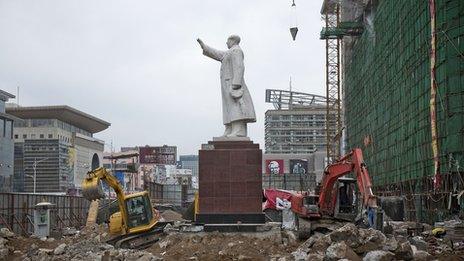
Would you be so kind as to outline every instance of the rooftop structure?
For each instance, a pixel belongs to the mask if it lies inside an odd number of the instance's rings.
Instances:
[[[298,108],[313,107],[320,107],[325,106],[326,102],[326,98],[323,96],[305,93],[284,90],[268,89],[266,91],[266,102],[272,103],[275,109],[278,110]]]
[[[68,123],[91,133],[97,133],[106,129],[111,125],[110,123],[66,105],[60,105],[56,106],[42,106],[20,107],[22,106],[14,107],[7,107],[6,112],[10,114],[18,117],[24,119],[56,119]]]

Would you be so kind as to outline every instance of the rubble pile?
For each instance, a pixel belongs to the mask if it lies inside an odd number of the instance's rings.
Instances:
[[[341,259],[356,260],[433,260],[437,258],[446,258],[454,256],[462,256],[464,247],[463,242],[459,242],[451,243],[445,239],[436,238],[427,232],[423,233],[426,237],[419,236],[409,237],[403,235],[404,230],[400,230],[392,234],[386,235],[379,231],[371,228],[367,229],[359,228],[349,223],[330,233],[325,235],[317,233],[300,245],[298,249],[292,253],[295,260],[337,260]]]
[[[123,249],[116,249],[111,245],[101,242],[95,238],[96,239],[81,240],[70,244],[62,243],[55,248],[40,248],[36,245],[32,245],[27,252],[20,256],[21,260],[28,260],[32,261],[39,260],[148,260],[156,260],[160,259],[150,253],[143,251]]]
[[[14,239],[15,235],[15,234],[10,231],[6,228],[1,228],[0,231],[0,260],[6,259],[6,258],[9,254],[9,252],[11,248],[8,243],[10,240]]]
[[[23,260],[27,261],[64,260],[139,260],[145,261],[162,259],[146,251],[140,250],[116,249],[111,245],[104,243],[105,232],[101,233],[101,227],[97,226],[88,230],[78,231],[73,235],[58,239],[50,238],[40,238],[33,237],[27,238],[16,235],[3,227],[0,232],[0,260]]]
[[[260,228],[260,232],[252,233],[236,233],[203,232],[200,226],[188,225],[188,222],[176,221],[172,225],[168,225],[159,241],[147,249],[143,250],[133,250],[117,248],[106,243],[109,238],[107,225],[95,225],[80,231],[72,228],[64,229],[61,237],[51,238],[23,237],[15,234],[5,228],[0,229],[0,260],[24,260],[28,261],[57,260],[190,260],[270,260],[275,261],[298,260],[320,260],[329,261],[342,259],[349,260],[457,260],[464,255],[464,240],[456,237],[456,233],[439,236],[433,234],[430,226],[415,223],[403,222],[391,223],[389,232],[383,233],[374,229],[360,228],[351,223],[332,224],[333,230],[324,234],[316,230],[312,236],[304,242],[298,241],[296,234],[291,231],[281,230],[279,223],[268,223]],[[418,233],[417,227],[427,229]],[[454,227],[461,226],[455,222]]]

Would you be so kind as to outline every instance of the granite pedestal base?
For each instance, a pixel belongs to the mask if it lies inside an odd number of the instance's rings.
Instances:
[[[197,223],[212,224],[225,224],[244,223],[254,224],[266,222],[262,210],[262,152],[259,148],[259,144],[255,144],[251,141],[211,141],[206,144],[204,144],[199,152],[199,213],[196,217]]]

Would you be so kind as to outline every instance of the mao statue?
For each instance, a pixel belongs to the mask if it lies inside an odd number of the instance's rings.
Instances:
[[[218,50],[208,46],[200,39],[197,40],[201,47],[204,55],[221,62],[220,76],[222,101],[223,123],[225,127],[225,131],[222,137],[247,137],[247,123],[252,122],[256,122],[256,117],[252,100],[246,84],[244,80],[244,55],[242,50],[239,45],[240,41],[240,37],[236,35],[231,35],[227,40],[226,44],[228,48],[226,51]]]

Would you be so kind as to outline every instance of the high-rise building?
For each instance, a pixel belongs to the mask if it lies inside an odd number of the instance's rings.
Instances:
[[[266,102],[274,104],[275,109],[266,111],[265,116],[265,153],[288,154],[306,154],[316,151],[325,151],[327,142],[326,137],[326,109],[325,105],[326,99],[324,96],[281,90],[266,90]],[[336,131],[333,128],[332,133]]]
[[[198,182],[199,164],[199,160],[198,155],[180,155],[179,157],[179,161],[178,168],[191,170],[192,180],[191,185],[194,189],[198,189]]]
[[[190,169],[192,172],[192,176],[197,177],[198,177],[198,167],[199,169],[198,160],[198,155],[180,155],[179,158],[179,167],[182,169]]]
[[[378,195],[396,195],[405,197],[406,220],[432,223],[452,217],[464,209],[459,204],[459,191],[464,191],[464,173],[462,167],[464,160],[464,64],[463,60],[464,44],[464,0],[410,1],[373,1],[343,0],[339,1],[325,1],[322,10],[327,13],[340,14],[339,26],[325,31],[341,41],[340,71],[344,73],[341,79],[345,115],[347,148],[362,147],[365,161],[372,179],[374,193]],[[360,34],[351,36],[350,31],[352,26],[362,29]]]
[[[18,191],[33,192],[48,192],[79,193],[81,183],[87,172],[101,166],[104,142],[93,137],[93,134],[108,129],[110,123],[75,109],[68,106],[44,106],[30,107],[8,106],[6,112],[22,119],[14,124],[14,139],[15,145],[14,152],[16,165],[14,169],[14,189]]]
[[[0,90],[0,192],[7,192],[11,191],[11,185],[13,173],[14,165],[14,152],[13,129],[13,122],[18,120],[17,118],[9,114],[5,113],[5,103],[9,100],[7,99],[15,98],[15,96],[7,92]]]

